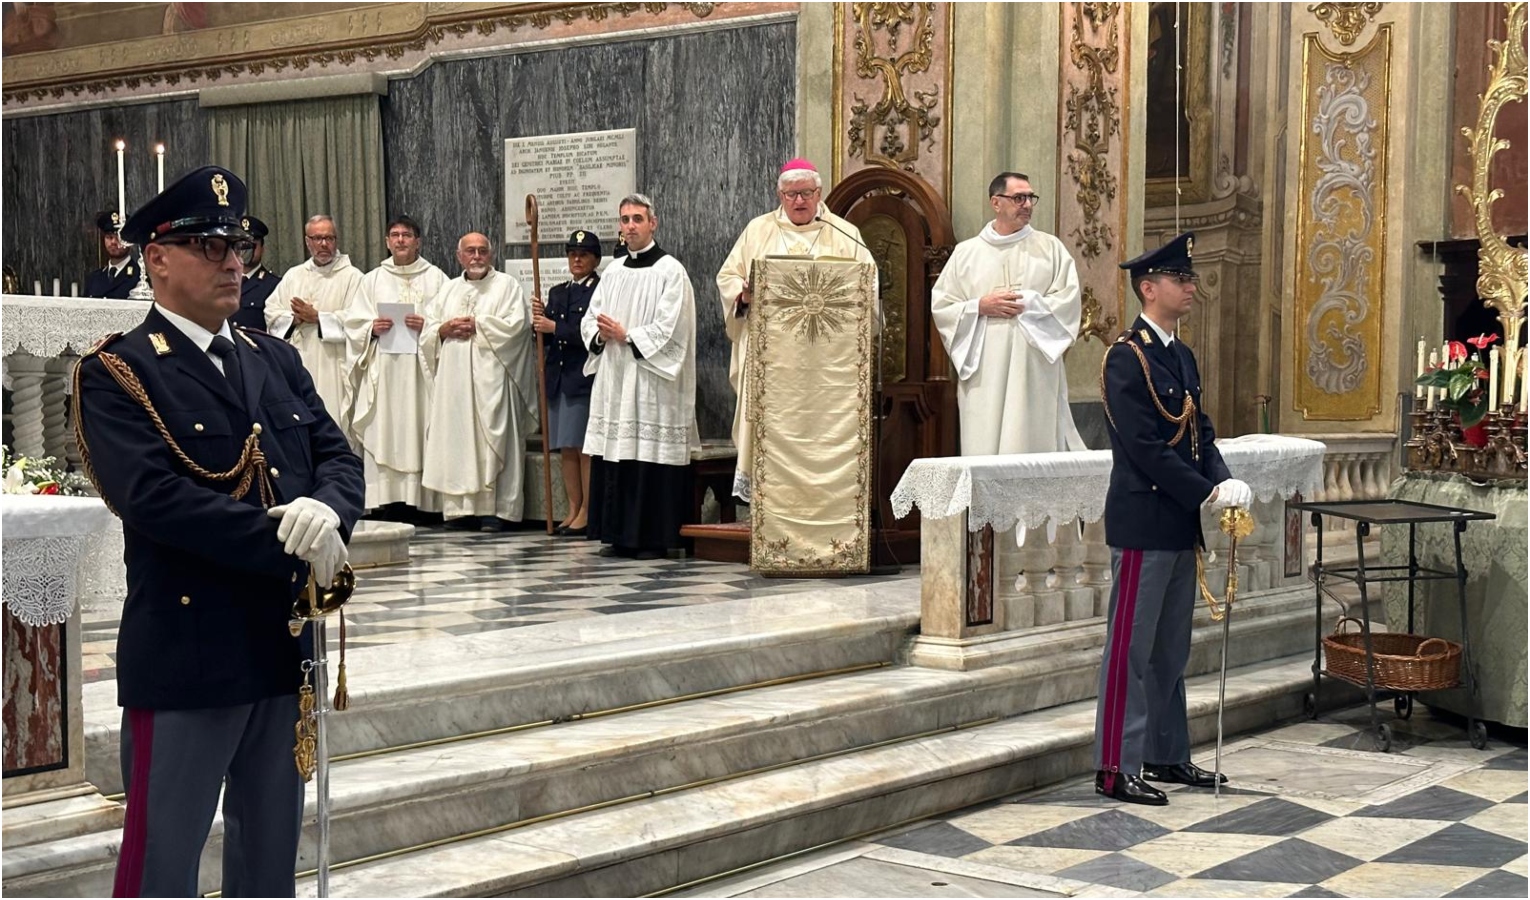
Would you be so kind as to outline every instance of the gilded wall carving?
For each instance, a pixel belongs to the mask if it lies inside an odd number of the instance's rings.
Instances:
[[[1122,100],[1127,94],[1129,7],[1120,3],[1088,2],[1062,5],[1062,55],[1059,98],[1059,130],[1064,140],[1059,165],[1058,232],[1067,237],[1074,248],[1083,295],[1084,325],[1080,335],[1108,342],[1122,316],[1124,286],[1116,265],[1118,244],[1125,229],[1126,204],[1122,188],[1126,163],[1124,144],[1128,111]]]
[[[911,2],[907,3],[836,3],[834,9],[834,180],[871,165],[893,168],[917,175],[948,197],[950,186],[950,136],[952,3]],[[853,56],[846,55],[846,47],[853,47]]]
[[[1386,256],[1386,171],[1389,131],[1391,28],[1383,24],[1372,41],[1359,51],[1335,53],[1326,48],[1315,32],[1305,35],[1303,53],[1303,121],[1307,126],[1301,142],[1296,245],[1295,306],[1298,367],[1295,406],[1307,420],[1364,420],[1381,411],[1381,343],[1387,292],[1383,269]]]
[[[495,47],[515,42],[523,31],[543,40],[792,10],[756,3],[728,4],[724,11],[715,3],[413,3],[140,4],[129,12],[165,6],[164,21],[168,23],[177,7],[215,6],[221,9],[160,31],[133,24],[126,33],[92,19],[112,23],[118,14],[103,4],[25,4],[34,16],[41,8],[55,7],[53,27],[63,30],[51,41],[23,43],[24,53],[11,49],[28,26],[8,4],[4,22],[3,99],[7,109],[73,100],[101,100],[169,90],[248,82],[252,78],[406,69],[441,51]],[[58,24],[61,15],[66,23],[77,20],[68,30]],[[240,8],[225,15],[224,6]]]
[[[1309,9],[1319,21],[1323,22],[1341,45],[1346,47],[1353,46],[1360,34],[1371,20],[1380,12],[1383,4],[1379,2],[1324,2],[1311,5]]]

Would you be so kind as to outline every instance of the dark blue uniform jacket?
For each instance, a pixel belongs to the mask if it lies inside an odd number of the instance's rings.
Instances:
[[[1215,434],[1209,418],[1201,411],[1201,382],[1193,352],[1178,338],[1166,348],[1144,318],[1139,317],[1128,332],[1123,333],[1107,351],[1101,380],[1108,413],[1113,464],[1105,511],[1106,542],[1110,547],[1149,550],[1187,550],[1203,544],[1199,509],[1217,483],[1231,476],[1214,444]],[[1169,414],[1180,417],[1187,392],[1196,404],[1196,414],[1176,443],[1169,445],[1181,428],[1161,414],[1153,396]],[[1131,344],[1140,349],[1148,365],[1148,378]],[[1192,428],[1198,441],[1198,459],[1193,456]]]
[[[264,310],[268,298],[276,289],[281,279],[280,276],[261,266],[258,270],[242,280],[240,309],[230,318],[230,324],[265,331],[266,325]]]
[[[116,299],[129,299],[129,293],[139,283],[141,260],[136,252],[131,254],[129,261],[115,277],[111,276],[109,266],[104,266],[89,273],[82,288],[85,297]]]
[[[588,286],[570,281],[555,286],[549,291],[545,311],[545,316],[555,322],[555,332],[544,336],[546,388],[549,398],[561,395],[570,398],[589,397],[594,377],[583,374],[583,368],[589,355],[581,339],[580,325],[599,279],[599,274],[591,274]]]
[[[114,378],[99,354],[110,353],[129,365],[165,426],[191,461],[213,474],[234,468],[254,424],[260,424],[259,444],[269,464],[276,504],[308,495],[337,511],[345,539],[361,514],[364,492],[362,465],[321,403],[294,347],[263,333],[233,332],[246,386],[241,398],[204,352],[155,309],[137,329],[108,341],[81,362],[77,377],[76,426],[96,484],[123,522],[128,590],[117,641],[118,703],[127,708],[165,709],[225,707],[296,692],[301,680],[300,659],[307,643],[292,636],[287,626],[292,603],[307,578],[307,564],[285,553],[254,485],[240,501],[230,498],[233,481],[215,482],[196,474],[172,452],[145,409]]]

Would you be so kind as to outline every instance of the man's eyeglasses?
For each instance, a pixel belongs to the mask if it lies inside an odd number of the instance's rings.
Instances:
[[[1018,193],[1013,195],[1000,194],[996,195],[1022,206],[1027,205],[1035,205],[1041,199],[1039,194],[1033,193]]]
[[[156,242],[162,244],[199,247],[204,257],[209,261],[215,263],[223,263],[232,251],[241,264],[247,267],[252,263],[256,248],[256,242],[248,240],[231,240],[227,238],[214,236],[194,236],[178,239],[167,239]]]
[[[782,191],[782,197],[792,200],[803,200],[810,199],[819,192],[818,188],[808,190]]]
[[[337,239],[335,235],[325,235],[311,236],[305,235],[305,240],[318,244],[334,244]]]

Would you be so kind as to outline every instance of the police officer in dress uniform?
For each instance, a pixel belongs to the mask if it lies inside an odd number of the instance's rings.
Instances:
[[[582,372],[589,354],[580,336],[580,324],[601,276],[595,271],[601,257],[601,243],[596,233],[582,230],[573,232],[564,246],[572,278],[551,288],[545,308],[534,302],[533,328],[548,337],[545,341],[545,382],[549,412],[550,450],[559,450],[569,513],[554,532],[563,536],[582,537],[587,534],[590,458],[582,452],[589,414],[589,402],[594,376]]]
[[[345,542],[363,509],[363,466],[326,412],[296,351],[285,342],[227,323],[239,306],[241,272],[254,247],[244,226],[245,185],[227,169],[205,166],[185,175],[130,216],[123,235],[140,245],[157,295],[142,325],[104,340],[79,363],[73,395],[75,428],[88,475],[123,524],[129,586],[118,637],[118,703],[124,708],[121,755],[128,809],[114,887],[114,896],[199,896],[198,861],[223,789],[224,839],[222,889],[225,896],[292,896],[304,790],[293,756],[302,661],[310,649],[287,629],[293,602],[310,574],[326,585],[346,560]]]
[[[264,267],[263,258],[265,239],[269,232],[268,226],[255,216],[245,216],[242,223],[255,242],[255,250],[250,264],[243,273],[240,308],[231,318],[231,323],[246,328],[264,331],[266,327],[264,310],[267,298],[275,291],[282,277]]]
[[[1197,277],[1192,266],[1193,233],[1183,233],[1164,246],[1120,265],[1129,270],[1132,287],[1142,304],[1142,315],[1111,345],[1102,364],[1101,389],[1109,422],[1113,464],[1105,511],[1106,542],[1111,549],[1114,578],[1098,697],[1095,755],[1097,792],[1124,802],[1164,806],[1168,798],[1148,780],[1212,788],[1215,776],[1191,762],[1183,675],[1189,654],[1192,618],[1197,592],[1196,553],[1202,542],[1201,508],[1249,505],[1249,486],[1231,477],[1214,443],[1215,434],[1209,418],[1201,411],[1201,381],[1193,353],[1174,333],[1178,323],[1192,308]]]
[[[98,214],[95,220],[108,261],[106,265],[87,274],[84,285],[84,296],[95,298],[128,299],[131,291],[138,283],[140,276],[139,261],[134,253],[132,244],[124,240],[120,232],[123,225],[122,213],[109,209]]]

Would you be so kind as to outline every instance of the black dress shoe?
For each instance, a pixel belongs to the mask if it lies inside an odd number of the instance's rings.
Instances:
[[[569,530],[567,525],[558,525],[553,529],[552,534],[555,536],[566,536]]]
[[[1204,769],[1191,762],[1170,765],[1154,764],[1145,764],[1143,768],[1143,777],[1151,781],[1180,784],[1195,787],[1215,787],[1217,775]],[[1224,773],[1219,780],[1225,784],[1228,779]]]
[[[562,529],[559,533],[567,537],[585,537],[588,533],[588,526],[583,526],[578,528],[566,527]]]
[[[602,547],[598,552],[598,556],[607,558],[625,556],[613,545],[607,545]]]
[[[1168,800],[1165,794],[1147,783],[1137,776],[1119,772],[1115,773],[1101,771],[1096,774],[1095,789],[1097,793],[1122,802],[1159,806],[1168,805]],[[1107,781],[1111,782],[1107,788]]]

